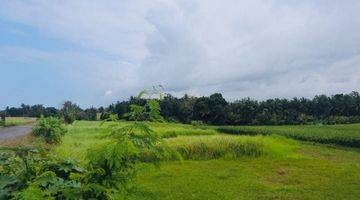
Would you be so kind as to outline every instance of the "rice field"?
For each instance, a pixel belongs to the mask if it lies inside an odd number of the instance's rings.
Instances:
[[[159,168],[145,164],[140,170],[136,180],[136,190],[129,199],[246,199],[357,199],[360,195],[360,149],[314,143],[304,142],[286,134],[289,129],[308,136],[314,134],[318,137],[326,131],[333,135],[339,135],[343,132],[342,137],[350,137],[358,133],[359,125],[315,126],[293,127],[289,126],[273,127],[246,127],[253,132],[235,132],[231,135],[222,133],[218,127],[204,126],[200,128],[195,126],[189,125],[166,123],[148,123],[153,130],[164,138],[164,143],[171,149],[179,154],[183,158],[179,160],[163,160]],[[63,139],[62,143],[53,149],[59,156],[72,158],[82,163],[88,148],[106,141],[107,128],[115,122],[102,123],[95,122],[78,121],[68,127],[69,131]],[[133,122],[118,122],[117,125],[124,126]]]
[[[275,134],[280,135],[299,140],[307,141],[326,144],[335,144],[344,146],[355,147],[360,147],[360,124],[350,124],[346,125],[315,125],[281,126],[228,126],[218,127],[217,131],[229,134],[242,135],[266,135]]]
[[[36,118],[26,117],[6,117],[5,122],[5,126],[14,126],[23,125],[31,123],[34,123],[36,120]]]

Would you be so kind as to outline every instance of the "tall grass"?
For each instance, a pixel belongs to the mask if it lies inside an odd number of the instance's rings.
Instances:
[[[224,158],[233,159],[246,156],[253,157],[257,157],[263,154],[264,145],[263,145],[262,141],[254,138],[249,138],[232,136],[220,135],[214,136],[181,136],[167,140],[169,147],[178,152],[184,159],[189,160],[203,160]]]
[[[149,123],[149,126],[156,132],[161,136],[164,138],[170,138],[180,136],[201,135],[214,135],[218,133],[218,131],[201,126],[196,126],[183,124],[169,123]]]
[[[281,135],[299,140],[308,141],[327,144],[334,144],[352,147],[360,147],[360,124],[353,124],[351,125],[312,125],[290,126],[229,126],[219,127],[217,130],[221,132],[230,134],[247,135],[256,135],[260,134],[263,135],[276,134]]]

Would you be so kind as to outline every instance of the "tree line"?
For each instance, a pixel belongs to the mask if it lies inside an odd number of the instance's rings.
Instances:
[[[231,102],[226,101],[220,93],[216,93],[209,96],[197,97],[186,95],[180,98],[167,94],[162,99],[152,100],[136,97],[130,97],[128,100],[115,102],[107,107],[91,108],[83,110],[78,106],[70,102],[66,102],[60,110],[50,107],[44,107],[40,105],[31,106],[23,105],[19,108],[7,108],[5,111],[8,116],[24,116],[37,117],[41,115],[48,116],[70,113],[72,119],[96,120],[96,113],[99,113],[101,119],[106,119],[115,114],[120,118],[126,120],[133,120],[134,115],[129,115],[125,113],[134,113],[140,119],[146,120],[148,115],[145,114],[157,110],[165,121],[187,123],[197,122],[216,125],[274,125],[297,124],[320,124],[356,123],[360,122],[360,97],[359,93],[354,91],[348,94],[338,94],[329,96],[325,95],[317,95],[312,98],[302,98],[284,99],[276,98],[260,101],[249,98],[245,98]],[[141,107],[133,107],[137,105]]]
[[[46,107],[40,104],[34,105],[29,105],[23,104],[19,107],[6,107],[6,110],[0,111],[0,115],[4,115],[8,117],[33,117],[38,118],[42,116],[47,117],[60,117],[60,116],[64,118],[66,122],[71,122],[75,120],[96,120],[97,112],[98,114],[98,109],[93,107],[85,109],[82,108],[76,104],[70,101],[65,101],[60,109],[53,107]]]

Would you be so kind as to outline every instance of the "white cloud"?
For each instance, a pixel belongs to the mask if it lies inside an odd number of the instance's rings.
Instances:
[[[107,90],[107,92],[106,90],[104,96],[106,97],[111,96],[113,92],[111,90]]]
[[[202,95],[214,92],[222,92],[230,99],[248,96],[259,98],[279,96],[310,96],[321,93],[347,92],[358,89],[360,69],[360,1],[303,1],[299,2],[281,1],[198,0],[118,1],[100,1],[96,3],[85,1],[34,1],[4,1],[0,7],[0,15],[7,19],[26,24],[37,28],[51,37],[62,39],[85,49],[85,52],[59,52],[73,68],[68,71],[74,71],[80,74],[86,72],[86,78],[95,82],[88,87],[97,87],[103,91],[113,91],[108,95],[116,98],[136,93],[136,90],[152,85],[163,84],[166,89],[179,95],[186,92],[191,94]]]

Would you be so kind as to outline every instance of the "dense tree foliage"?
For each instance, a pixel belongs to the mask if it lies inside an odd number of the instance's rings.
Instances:
[[[295,124],[312,124],[321,123],[325,124],[348,123],[360,122],[360,97],[358,92],[353,92],[349,94],[337,94],[332,96],[318,95],[311,99],[304,98],[282,99],[277,98],[260,101],[248,98],[237,100],[233,102],[227,102],[218,92],[208,97],[191,97],[187,95],[178,98],[168,94],[160,101],[161,115],[168,121],[172,121],[186,123],[190,123],[193,121],[201,121],[205,123],[219,125],[227,124],[236,125],[272,125]],[[104,109],[104,113],[113,113],[117,114],[121,117],[130,110],[135,110],[129,106],[132,104],[142,106],[146,104],[146,100],[133,97],[129,100],[115,103]]]
[[[61,109],[58,109],[54,107],[45,107],[41,104],[30,106],[22,103],[20,107],[8,107],[4,110],[0,112],[1,115],[5,115],[9,117],[34,117],[38,118],[42,116],[47,117],[60,117],[64,118],[66,122],[71,122],[75,120],[96,120],[97,114],[99,110],[93,107],[85,109],[80,108],[79,106],[75,104],[70,101],[65,101]]]
[[[175,97],[169,94],[157,99],[150,98],[132,97],[128,100],[124,101],[119,101],[105,108],[101,107],[98,109],[92,108],[83,110],[78,106],[70,102],[66,102],[61,110],[50,107],[45,108],[41,105],[28,106],[23,104],[20,108],[7,108],[5,112],[9,116],[22,116],[37,117],[41,115],[48,116],[54,116],[72,110],[74,119],[81,120],[96,120],[96,113],[101,113],[101,119],[105,119],[109,118],[110,114],[115,114],[122,119],[139,121],[144,120],[157,119],[157,121],[164,119],[173,122],[190,123],[193,121],[201,121],[205,123],[219,125],[227,124],[234,125],[272,125],[295,124],[314,124],[321,123],[325,124],[352,123],[360,122],[360,96],[358,92],[353,92],[349,94],[338,94],[330,96],[322,95],[318,95],[311,99],[304,98],[282,99],[277,98],[260,101],[248,98],[241,99],[231,102],[227,102],[220,93],[216,93],[207,97],[194,97],[186,95],[180,98]]]
[[[37,105],[30,106],[30,105],[21,104],[21,106],[17,108],[15,107],[8,107],[2,112],[6,113],[7,116],[16,117],[39,117],[42,115],[46,117],[50,116],[54,116],[58,114],[58,110],[56,108],[52,107],[44,107],[44,106],[39,104]]]

